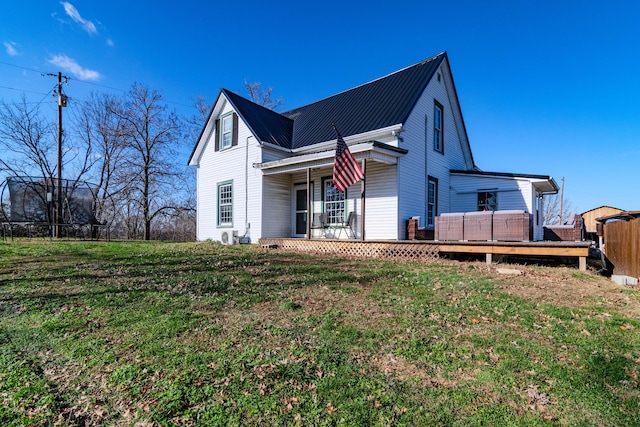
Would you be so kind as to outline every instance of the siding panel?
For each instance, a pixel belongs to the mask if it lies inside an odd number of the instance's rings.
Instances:
[[[216,152],[213,148],[213,144],[217,136],[213,128],[208,138],[208,142],[202,154],[197,172],[197,201],[198,205],[197,216],[197,240],[203,240],[207,239],[220,240],[221,231],[226,231],[230,229],[237,230],[241,236],[245,235],[250,238],[253,233],[252,241],[256,241],[261,232],[261,219],[260,198],[261,190],[260,173],[251,167],[252,163],[260,162],[261,156],[260,149],[246,125],[240,120],[238,124],[237,145],[225,150]],[[233,180],[233,226],[229,228],[218,228],[217,223],[217,183]],[[227,102],[220,114],[223,115],[233,111]]]
[[[467,169],[463,147],[466,143],[459,138],[464,131],[456,128],[463,125],[456,120],[457,105],[452,105],[451,98],[455,99],[455,94],[450,93],[453,83],[448,81],[448,72],[437,71],[441,76],[441,81],[434,77],[428,85],[403,127],[404,131],[402,135],[404,142],[399,143],[399,147],[408,149],[409,153],[400,159],[399,164],[398,179],[401,184],[399,190],[399,206],[398,221],[399,237],[405,238],[405,220],[413,216],[421,216],[421,225],[424,225],[427,212],[427,177],[432,176],[438,180],[438,188],[436,214],[450,211],[451,207],[450,193],[448,190],[450,186],[450,169]],[[433,150],[434,100],[443,106],[443,120],[444,154]]]

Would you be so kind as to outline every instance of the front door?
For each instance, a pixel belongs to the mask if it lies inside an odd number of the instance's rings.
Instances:
[[[304,185],[298,185],[294,186],[292,203],[293,209],[293,237],[305,237],[307,229],[307,220],[308,216],[307,209],[307,187],[305,183]]]

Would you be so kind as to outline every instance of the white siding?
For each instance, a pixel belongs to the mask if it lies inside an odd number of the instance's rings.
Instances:
[[[289,153],[285,150],[281,150],[277,148],[265,145],[262,145],[262,155],[261,162],[267,162],[271,161],[280,160],[288,157]]]
[[[441,77],[439,82],[436,74],[430,82],[404,125],[403,140],[398,146],[409,150],[408,154],[400,158],[398,176],[400,184],[399,193],[398,229],[400,238],[406,238],[405,220],[414,216],[421,216],[421,225],[424,225],[427,211],[427,180],[429,176],[438,179],[438,190],[436,208],[438,213],[450,211],[449,173],[450,169],[466,169],[470,166],[463,147],[466,142],[461,140],[460,135],[465,133],[463,129],[458,129],[462,124],[457,111],[459,109],[447,68],[438,70]],[[444,154],[433,150],[434,100],[443,106],[443,124]]]
[[[260,199],[261,189],[261,174],[250,166],[261,161],[261,152],[256,141],[245,124],[239,118],[238,129],[238,145],[225,150],[216,152],[213,147],[216,136],[213,128],[207,137],[208,141],[200,159],[197,174],[197,198],[198,202],[197,219],[197,240],[209,239],[220,240],[222,231],[237,230],[240,236],[245,236],[256,242],[261,232],[261,211],[258,207],[262,204]],[[227,181],[233,181],[233,227],[221,228],[217,226],[217,184]],[[232,111],[230,104],[224,103],[220,116]]]
[[[396,165],[387,165],[376,162],[367,162],[365,214],[365,240],[390,239],[399,239],[404,237],[404,225],[401,226],[398,215],[398,188],[397,169]]]
[[[282,175],[263,176],[263,182],[262,207],[261,206],[263,220],[262,227],[262,234],[257,237],[285,238],[291,236],[291,220],[292,210],[291,201],[292,183],[290,175],[282,174]]]
[[[478,202],[477,195],[478,191],[497,191],[497,201],[499,210],[524,210],[530,213],[534,213],[535,206],[532,203],[532,192],[534,192],[531,181],[517,178],[473,175],[471,176],[451,175],[451,210],[448,212],[463,212],[476,211]]]
[[[488,190],[497,191],[498,210],[524,210],[532,215],[534,235],[534,240],[543,240],[543,231],[541,217],[541,212],[536,212],[537,208],[542,210],[542,204],[536,206],[537,193],[533,185],[534,181],[526,178],[486,176],[475,175],[467,176],[453,174],[451,178],[451,198],[452,202],[450,212],[468,212],[477,210],[477,191]]]

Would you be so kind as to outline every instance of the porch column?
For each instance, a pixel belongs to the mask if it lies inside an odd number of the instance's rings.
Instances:
[[[306,174],[306,183],[307,191],[306,189],[307,197],[307,209],[306,232],[306,236],[309,241],[311,238],[311,225],[312,221],[311,202],[311,187],[310,183],[311,179],[311,169],[307,167]]]
[[[366,159],[363,159],[363,163],[362,168],[364,176],[362,180],[361,206],[361,240],[364,241],[365,239],[365,201],[366,199],[365,195],[366,191]]]

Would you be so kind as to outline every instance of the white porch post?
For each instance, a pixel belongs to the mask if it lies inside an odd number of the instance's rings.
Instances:
[[[307,168],[306,172],[306,177],[307,209],[306,232],[306,236],[309,241],[311,237],[312,210],[311,212],[312,205],[311,207],[311,183],[310,185],[311,177],[311,168]]]
[[[361,205],[361,240],[364,241],[365,239],[365,204],[366,196],[365,198],[366,188],[366,159],[363,159],[363,163],[362,168],[364,176],[362,182]]]

